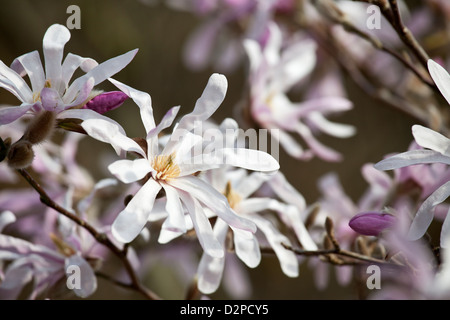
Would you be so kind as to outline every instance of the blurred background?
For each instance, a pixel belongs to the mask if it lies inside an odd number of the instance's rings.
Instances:
[[[48,27],[55,23],[65,24],[70,15],[66,12],[67,6],[75,4],[81,9],[81,29],[71,30],[71,39],[65,48],[65,53],[72,52],[85,57],[91,57],[100,62],[139,47],[139,52],[131,63],[114,78],[140,90],[148,92],[152,98],[156,122],[173,106],[181,105],[181,115],[190,112],[212,72],[217,72],[212,66],[200,71],[191,70],[183,63],[182,56],[183,47],[188,36],[202,22],[201,18],[188,12],[172,10],[163,4],[148,5],[138,0],[56,1],[45,0],[35,1],[2,1],[0,12],[0,59],[8,66],[16,56],[38,49],[42,58],[42,38]],[[334,119],[338,122],[352,124],[357,128],[357,135],[347,139],[338,139],[321,136],[320,140],[345,155],[341,163],[329,163],[316,158],[307,162],[300,162],[289,157],[281,150],[280,161],[281,169],[289,180],[305,197],[308,203],[312,203],[320,196],[316,183],[318,178],[329,172],[337,172],[348,195],[357,200],[367,186],[360,174],[361,166],[368,162],[377,162],[387,153],[405,151],[412,140],[411,126],[416,120],[371,99],[348,79],[345,83],[350,98],[354,103],[354,109]],[[359,297],[354,283],[343,288],[337,284],[334,271],[330,272],[330,283],[324,291],[316,288],[311,270],[307,263],[302,263],[299,277],[294,279],[288,278],[282,273],[277,259],[272,256],[264,256],[261,264],[255,269],[246,269],[253,287],[250,299],[353,299]],[[146,284],[165,299],[182,299],[188,289],[185,284],[177,280],[177,274],[162,260],[151,263],[152,267],[144,275]],[[108,177],[105,160],[114,157],[110,148],[91,139],[84,139],[77,160],[89,169],[96,178]],[[237,69],[227,73],[229,88],[226,99],[213,118],[219,121],[233,114],[233,109],[242,97],[245,86],[247,65],[245,59]],[[121,107],[108,115],[123,125],[129,136],[142,136],[143,130],[137,109],[130,100]],[[141,299],[139,296],[99,279],[99,289],[92,299]],[[2,104],[16,104],[15,98],[5,90],[0,90],[0,100]],[[217,299],[229,299],[229,294],[222,287],[210,297]],[[106,82],[100,86],[104,90],[115,89]],[[164,249],[157,245],[149,254]],[[184,261],[173,261],[182,265]]]

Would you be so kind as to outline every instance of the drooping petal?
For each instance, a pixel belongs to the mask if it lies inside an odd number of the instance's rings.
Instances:
[[[317,112],[313,112],[308,116],[308,120],[312,125],[328,135],[340,138],[346,138],[350,137],[354,135],[356,131],[355,127],[351,125],[336,123],[330,121],[324,117],[321,113]]]
[[[233,236],[236,253],[240,260],[244,262],[248,267],[253,268],[257,267],[261,261],[261,253],[258,241],[254,235],[249,236],[248,234],[242,236],[242,232],[247,232],[240,230],[236,230],[233,232]]]
[[[163,183],[162,186],[165,192],[167,199],[165,209],[168,213],[168,217],[163,224],[162,228],[182,233],[186,233],[186,226],[183,207],[176,189],[165,183]]]
[[[0,108],[0,125],[8,124],[18,119],[25,114],[32,108],[34,104],[24,104],[20,106],[6,107]]]
[[[426,148],[442,153],[442,154],[450,157],[450,139],[437,132],[425,127],[418,125],[413,125],[412,128],[412,132],[414,137],[417,144],[424,148]]]
[[[434,208],[439,204],[446,200],[450,195],[450,182],[447,182],[430,195],[423,203],[416,214],[413,220],[408,233],[408,237],[412,240],[416,240],[423,236],[432,222],[434,215]]]
[[[224,249],[221,244],[216,238],[213,231],[212,227],[201,206],[199,202],[188,193],[183,191],[178,191],[181,199],[187,210],[191,218],[199,241],[202,247],[206,254],[210,255],[211,257],[220,258],[224,257]]]
[[[44,70],[40,58],[38,51],[33,51],[23,55],[15,59],[12,64],[11,67],[19,73],[18,70],[23,69],[23,72],[27,74],[30,80],[33,92],[39,92],[44,86],[46,80]]]
[[[239,181],[239,184],[234,188],[237,193],[244,199],[248,197],[259,189],[263,183],[270,179],[272,175],[265,174],[257,171],[252,173]]]
[[[82,298],[87,298],[95,292],[97,288],[97,279],[94,272],[92,268],[86,260],[78,255],[76,254],[69,257],[65,260],[65,270],[72,270],[69,268],[77,268],[75,272],[80,276],[79,283],[77,283],[73,289],[74,293],[78,296]]]
[[[256,225],[251,221],[234,213],[230,207],[227,200],[223,195],[208,184],[197,177],[193,176],[185,176],[173,180],[169,183],[174,187],[188,193],[193,197],[208,207],[231,226],[251,232],[256,232]]]
[[[448,72],[440,65],[434,61],[430,59],[428,61],[428,69],[432,78],[446,100],[450,105],[450,76]]]
[[[98,65],[96,61],[90,58],[86,58],[70,53],[68,53],[62,65],[62,82],[64,86],[64,89],[67,89],[69,85],[69,82],[75,71],[79,68],[86,72],[90,71],[92,69]]]
[[[156,196],[161,189],[161,185],[153,179],[149,179],[134,196],[123,211],[121,211],[115,220],[112,225],[112,234],[117,241],[124,243],[129,243],[137,237],[146,224],[154,203]]]
[[[270,186],[274,191],[277,195],[281,199],[287,203],[294,205],[300,210],[306,209],[306,201],[302,194],[289,183],[286,178],[284,174],[279,170],[275,175],[271,177]]]
[[[44,36],[43,41],[43,48],[45,63],[45,68],[46,78],[54,84],[62,79],[62,60],[64,52],[63,52],[65,44],[70,40],[70,32],[65,26],[58,24],[54,24],[48,28]]]
[[[97,118],[84,120],[81,125],[86,132],[93,138],[103,142],[111,144],[119,155],[121,150],[131,152],[135,152],[139,154],[145,158],[147,157],[146,153],[142,149],[135,141],[127,137],[122,127],[116,122],[105,117],[101,118],[99,117],[95,117]],[[90,110],[78,110],[81,111],[90,111],[98,115],[100,114]]]
[[[138,181],[145,177],[152,169],[148,160],[144,158],[145,159],[127,160],[128,159],[123,160],[119,160],[114,162],[108,166],[108,170],[117,178],[121,181],[125,183],[130,183]]]
[[[317,140],[314,136],[309,128],[301,123],[298,123],[296,130],[305,141],[314,153],[319,157],[327,161],[334,162],[341,161],[342,155],[336,151],[324,145]]]
[[[378,170],[390,170],[404,167],[418,164],[437,163],[441,163],[450,164],[450,157],[444,155],[439,152],[431,150],[411,150],[387,158],[382,160],[373,166]]]

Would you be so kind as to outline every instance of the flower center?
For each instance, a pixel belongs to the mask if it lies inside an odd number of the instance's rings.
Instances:
[[[227,199],[229,203],[231,208],[234,209],[242,199],[241,196],[232,189],[230,181],[228,181],[224,192],[223,193]]]
[[[168,155],[162,155],[156,156],[153,160],[152,167],[156,172],[155,179],[162,180],[169,180],[178,177],[180,174],[180,169],[178,165],[174,163],[175,153]]]
[[[41,100],[40,93],[41,92],[34,92],[32,96],[33,102],[35,103]],[[51,88],[51,84],[50,80],[47,79],[45,82],[44,87],[47,88]]]
[[[75,254],[76,253],[75,249],[74,249],[68,244],[55,234],[51,232],[50,237],[51,239],[57,248],[58,252],[59,252],[64,255],[64,256],[69,257]]]

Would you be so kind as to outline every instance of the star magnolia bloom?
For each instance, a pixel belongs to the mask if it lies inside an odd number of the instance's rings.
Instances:
[[[260,213],[266,210],[272,210],[283,215],[289,215],[289,212],[298,210],[295,206],[286,204],[271,198],[251,197],[253,193],[259,189],[261,185],[272,177],[258,172],[247,175],[246,171],[241,169],[233,170],[219,169],[208,171],[209,180],[217,190],[221,190],[236,213],[249,219],[255,223],[273,249],[279,261],[284,274],[290,277],[297,277],[299,272],[298,267],[298,259],[292,251],[286,249],[282,244],[291,245],[289,239],[281,233],[270,219],[264,217]],[[210,256],[205,252],[202,257],[197,271],[198,287],[201,292],[207,294],[215,292],[220,284],[225,265],[225,257],[219,258]],[[257,267],[261,260],[260,246],[256,235],[250,238],[236,230],[233,234],[234,248],[239,259],[251,268]],[[228,225],[219,217],[214,224],[214,233],[225,248],[227,236],[229,230]]]
[[[114,81],[115,85],[130,96],[140,108],[141,116],[147,133],[146,146],[142,146],[126,136],[122,127],[110,120],[86,120],[81,125],[91,137],[110,144],[118,151],[122,150],[137,153],[141,158],[134,160],[118,160],[109,166],[109,171],[124,183],[132,183],[146,178],[146,182],[112,224],[112,234],[118,241],[126,243],[131,242],[145,226],[154,205],[155,199],[160,190],[164,189],[166,196],[165,208],[169,215],[163,226],[182,233],[187,231],[183,205],[189,213],[201,245],[210,256],[220,257],[224,255],[223,248],[214,236],[212,228],[203,210],[208,207],[233,228],[241,229],[248,232],[256,232],[254,223],[235,214],[230,207],[226,198],[207,183],[193,174],[197,172],[219,167],[226,163],[252,170],[275,171],[279,169],[279,163],[269,154],[255,150],[236,148],[222,149],[206,154],[192,154],[203,142],[202,136],[191,133],[196,124],[207,120],[221,104],[226,94],[227,81],[224,75],[212,74],[202,95],[197,101],[193,112],[182,117],[174,129],[162,151],[158,150],[158,133],[171,125],[180,107],[174,107],[165,115],[160,124],[156,126],[153,118],[150,95]]]
[[[428,128],[416,124],[412,128],[412,133],[417,144],[425,149],[414,150],[401,153],[385,159],[375,164],[375,168],[379,170],[390,170],[403,167],[420,164],[442,163],[450,165],[450,139]],[[450,195],[450,181],[445,183],[430,195],[423,203],[419,209],[412,222],[408,235],[411,240],[416,240],[422,237],[425,233],[433,220],[435,207],[445,201]],[[444,221],[441,232],[441,245],[445,245],[442,240],[448,234],[450,234],[450,214],[447,215]]]
[[[325,118],[324,114],[349,110],[353,106],[349,100],[339,97],[327,97],[312,99],[302,103],[292,103],[287,96],[288,91],[308,75],[316,65],[316,44],[311,40],[306,39],[294,42],[282,50],[283,41],[281,31],[273,22],[269,29],[269,37],[263,49],[255,40],[245,40],[244,45],[250,61],[250,86],[251,103],[250,109],[252,117],[258,124],[267,129],[279,129],[279,140],[284,149],[292,156],[301,159],[310,159],[314,154],[325,160],[330,161],[337,161],[341,159],[341,155],[335,151],[321,144],[315,137],[312,130],[308,124],[312,124],[314,128],[333,136],[343,138],[352,136],[355,132],[354,127],[347,125],[332,123]],[[296,133],[302,137],[311,150],[305,151],[291,136],[288,132]]]
[[[48,28],[43,39],[43,50],[45,61],[45,71],[41,62],[38,51],[27,53],[15,59],[10,68],[0,61],[0,87],[9,91],[13,94],[22,102],[20,106],[4,107],[0,109],[0,125],[13,122],[28,112],[37,113],[44,110],[55,112],[59,118],[74,118],[83,119],[88,116],[92,117],[96,116],[90,109],[102,113],[118,106],[124,101],[125,97],[121,92],[103,94],[93,91],[94,86],[102,82],[118,72],[131,62],[138,50],[131,51],[100,64],[89,58],[85,58],[69,53],[62,63],[64,45],[70,40],[70,32],[65,26],[54,24]],[[87,73],[78,78],[69,85],[70,80],[78,67]],[[22,77],[28,75],[31,85],[31,89]],[[76,108],[80,110],[67,110]]]
[[[448,72],[440,65],[434,61],[430,59],[428,61],[428,69],[432,78],[442,94],[449,104],[450,104],[450,76]]]
[[[95,274],[90,264],[86,261],[81,252],[82,239],[75,232],[71,232],[63,239],[55,235],[51,237],[58,250],[54,250],[42,245],[31,243],[27,241],[0,233],[0,269],[2,261],[11,261],[6,268],[0,283],[0,294],[7,294],[9,298],[20,293],[26,284],[33,280],[33,286],[29,298],[34,299],[47,289],[57,285],[61,279],[65,279],[67,271],[69,267],[75,267],[79,268],[80,282],[80,286],[75,286],[73,290],[76,295],[80,297],[85,298],[95,292],[97,285]],[[7,225],[16,221],[16,218],[12,212],[5,211],[0,214],[0,232]],[[64,226],[68,227],[72,222],[64,219],[60,221]],[[2,275],[2,270],[0,270],[0,275]],[[73,231],[76,229],[69,228]]]

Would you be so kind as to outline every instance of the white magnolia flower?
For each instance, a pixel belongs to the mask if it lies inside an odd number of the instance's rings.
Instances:
[[[425,149],[412,150],[395,155],[385,159],[375,164],[375,168],[379,170],[390,170],[403,167],[420,164],[442,163],[450,165],[450,140],[441,134],[430,129],[419,125],[412,126],[412,133],[417,144]],[[445,201],[450,195],[450,181],[445,183],[441,186],[428,197],[421,206],[415,216],[409,231],[408,235],[412,240],[416,240],[422,237],[425,233],[433,220],[435,207]],[[450,232],[450,214],[447,214],[442,227],[441,234],[441,246],[446,244],[442,241]]]
[[[58,114],[58,118],[78,118],[83,119],[88,116],[96,117],[96,113],[88,109],[73,110],[73,108],[82,108],[92,97],[94,86],[106,80],[124,68],[135,56],[137,49],[111,59],[99,64],[94,60],[69,53],[62,62],[64,46],[70,40],[70,32],[64,25],[54,24],[48,28],[43,39],[43,50],[45,62],[45,70],[42,64],[37,50],[25,54],[15,59],[10,68],[0,61],[0,88],[4,88],[16,96],[21,102],[20,106],[8,106],[0,108],[0,125],[13,122],[28,112],[36,113],[46,110]],[[69,84],[70,79],[79,67],[86,73]],[[103,97],[103,100],[113,100],[116,107],[118,102],[114,96]],[[28,74],[31,85],[31,89],[23,77]]]
[[[450,104],[450,76],[448,72],[440,65],[434,61],[430,59],[428,61],[428,69],[432,78],[442,94],[449,104]]]
[[[204,154],[201,147],[203,142],[202,136],[192,133],[195,124],[207,120],[221,104],[226,94],[227,81],[224,75],[212,74],[202,95],[196,102],[194,110],[180,119],[163,149],[159,150],[158,135],[162,130],[170,126],[177,114],[179,107],[175,107],[168,111],[159,125],[155,125],[150,97],[147,93],[141,92],[115,81],[115,85],[132,98],[140,108],[141,117],[147,133],[145,147],[126,136],[122,127],[113,121],[105,119],[91,119],[83,122],[82,126],[91,137],[111,144],[118,152],[125,151],[137,153],[141,158],[133,160],[118,160],[109,166],[109,171],[125,184],[140,181],[145,178],[145,182],[126,207],[117,217],[112,226],[112,234],[118,241],[126,243],[131,242],[145,226],[153,208],[157,194],[163,189],[166,196],[165,210],[169,213],[164,223],[163,228],[182,233],[187,231],[184,212],[188,212],[203,248],[210,256],[220,257],[224,255],[223,248],[214,235],[212,228],[205,212],[205,208],[209,208],[233,228],[240,229],[249,233],[257,231],[254,223],[234,213],[225,196],[193,174],[221,166],[225,162],[232,165],[260,171],[275,171],[279,169],[279,164],[272,156],[263,152],[241,148],[225,148]],[[199,155],[194,153],[200,151]]]

